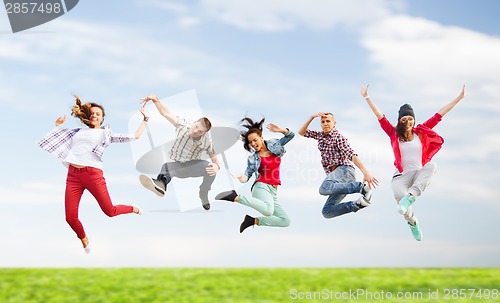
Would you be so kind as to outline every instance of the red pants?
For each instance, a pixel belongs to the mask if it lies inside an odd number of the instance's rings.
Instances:
[[[106,215],[110,217],[133,212],[133,206],[121,205],[114,206],[109,195],[102,170],[91,167],[78,168],[69,165],[66,183],[65,200],[65,207],[66,221],[75,232],[80,240],[86,237],[84,229],[78,217],[79,205],[84,190],[86,189],[94,196],[102,210]]]

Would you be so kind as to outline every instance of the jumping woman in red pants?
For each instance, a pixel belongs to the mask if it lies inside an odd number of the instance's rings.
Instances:
[[[55,123],[56,127],[52,130],[38,143],[40,147],[57,156],[68,169],[65,194],[65,210],[66,220],[81,241],[86,253],[90,252],[89,240],[78,217],[79,204],[84,190],[86,189],[94,196],[103,212],[110,217],[130,213],[141,214],[141,210],[137,207],[128,205],[113,205],[108,192],[102,169],[103,165],[102,156],[104,149],[112,143],[119,142],[128,142],[140,138],[148,120],[144,107],[140,110],[143,115],[144,119],[134,135],[122,135],[112,133],[108,126],[101,127],[105,114],[104,108],[98,104],[89,102],[82,105],[80,99],[76,96],[76,104],[72,108],[71,115],[79,119],[87,127],[72,129],[58,127],[66,121],[65,115],[58,118]]]

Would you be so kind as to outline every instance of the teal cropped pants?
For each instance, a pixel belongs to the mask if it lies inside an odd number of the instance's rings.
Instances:
[[[267,226],[286,227],[290,225],[290,219],[282,207],[277,200],[277,190],[274,186],[260,182],[256,182],[252,189],[252,197],[243,196],[241,195],[238,202],[254,209],[260,212],[265,217],[258,217],[258,226]]]

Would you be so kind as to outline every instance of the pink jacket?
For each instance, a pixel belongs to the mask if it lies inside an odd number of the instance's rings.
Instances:
[[[413,128],[413,132],[417,134],[422,144],[422,166],[429,162],[436,153],[441,149],[444,139],[431,129],[441,121],[442,117],[439,113],[437,113],[422,124],[419,124]],[[394,164],[399,172],[403,172],[401,154],[399,146],[399,139],[396,132],[396,128],[389,122],[385,116],[378,120],[382,128],[390,138],[391,144],[395,158]]]

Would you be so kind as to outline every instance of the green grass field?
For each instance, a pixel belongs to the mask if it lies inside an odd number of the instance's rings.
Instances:
[[[123,303],[132,302],[253,302],[446,302],[500,302],[499,294],[500,286],[500,269],[339,269],[335,268],[271,269],[260,268],[249,269],[183,268],[159,268],[79,269],[0,269],[0,303],[18,302],[23,303],[38,302],[42,303],[67,302]]]

